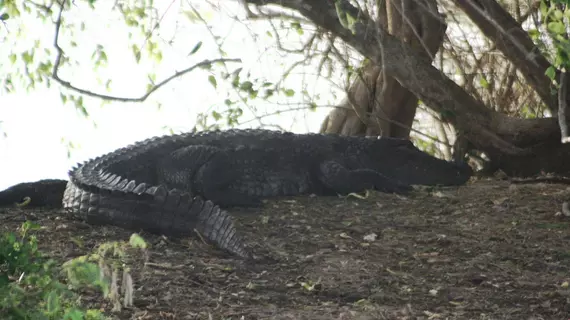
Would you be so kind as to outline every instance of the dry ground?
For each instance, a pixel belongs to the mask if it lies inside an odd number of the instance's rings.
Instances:
[[[513,185],[505,181],[478,181],[459,188],[421,189],[406,197],[374,193],[366,199],[325,197],[300,197],[267,201],[263,208],[231,210],[247,238],[272,254],[273,261],[248,264],[226,255],[193,238],[179,241],[142,233],[151,246],[148,256],[131,256],[128,264],[132,269],[135,291],[134,306],[113,315],[119,319],[570,319],[570,289],[565,282],[570,281],[570,218],[556,213],[561,210],[562,202],[570,198],[568,186],[543,184]],[[43,249],[60,260],[86,253],[102,242],[112,240],[127,240],[132,232],[113,227],[94,227],[62,218],[59,211],[26,211],[18,209],[0,209],[0,231],[15,230],[27,217],[46,227],[37,233]],[[109,310],[111,304],[93,295],[86,295],[87,304]],[[82,239],[84,247],[78,248],[71,239]]]

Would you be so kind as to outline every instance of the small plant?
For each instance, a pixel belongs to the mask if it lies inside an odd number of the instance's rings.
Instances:
[[[43,255],[38,249],[38,239],[30,232],[39,229],[39,225],[26,221],[20,229],[19,235],[9,232],[2,234],[0,240],[0,319],[75,319],[105,319],[102,313],[97,310],[90,309],[86,310],[81,307],[79,296],[71,289],[76,289],[78,284],[96,287],[107,293],[108,284],[101,280],[99,266],[89,262],[75,263],[72,268],[66,270],[68,275],[73,274],[75,281],[69,281],[69,285],[60,282],[57,277],[61,271],[61,267],[53,260]]]
[[[122,241],[116,241],[101,243],[91,254],[78,257],[64,263],[63,267],[68,273],[68,278],[71,283],[78,284],[83,282],[85,284],[105,284],[104,291],[104,297],[113,303],[112,311],[115,312],[121,311],[122,306],[128,307],[133,305],[133,280],[131,276],[127,261],[129,254],[139,249],[148,259],[147,244],[142,237],[136,234],[132,234],[128,242]],[[99,278],[95,278],[93,274],[94,270],[88,270],[83,266],[87,265],[92,266],[95,262],[98,266]]]

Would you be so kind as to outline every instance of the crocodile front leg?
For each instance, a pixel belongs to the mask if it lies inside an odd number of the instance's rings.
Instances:
[[[347,194],[353,192],[360,192],[369,189],[375,189],[383,192],[403,194],[413,189],[411,186],[399,183],[371,169],[359,169],[351,170],[345,167],[341,164],[335,161],[325,161],[320,164],[318,172],[318,179],[326,188],[340,194]]]

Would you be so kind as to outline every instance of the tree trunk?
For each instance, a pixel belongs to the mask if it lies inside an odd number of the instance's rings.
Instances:
[[[352,83],[343,102],[326,117],[320,129],[320,133],[334,133],[346,135],[377,135],[408,139],[416,112],[418,102],[418,98],[395,79],[382,71],[382,66],[371,63],[363,63],[362,72]],[[435,0],[385,0],[378,9],[377,21],[383,29],[409,45],[421,55],[432,61],[442,43],[446,28],[443,18],[437,11],[437,5]]]
[[[315,25],[328,30],[342,39],[375,64],[383,67],[383,72],[397,79],[400,84],[414,94],[433,110],[444,115],[458,130],[460,135],[478,150],[485,152],[495,164],[509,175],[520,175],[525,176],[537,174],[543,171],[566,174],[570,173],[570,165],[567,160],[570,155],[570,144],[561,144],[557,118],[525,119],[509,116],[487,107],[484,103],[470,95],[458,85],[433,66],[431,59],[421,54],[407,43],[399,40],[387,32],[385,28],[380,28],[346,0],[336,0],[352,17],[361,17],[351,30],[344,28],[338,19],[334,2],[327,0],[300,1],[296,0],[245,0],[249,3],[261,5],[272,3],[297,11],[312,21]]]

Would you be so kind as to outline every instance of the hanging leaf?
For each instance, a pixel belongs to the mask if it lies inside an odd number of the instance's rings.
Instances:
[[[216,76],[210,75],[208,76],[208,80],[213,87],[216,88],[217,88],[217,81],[215,77]]]
[[[189,55],[189,56],[194,54],[200,49],[202,45],[202,41],[199,41],[194,47],[188,55]]]

